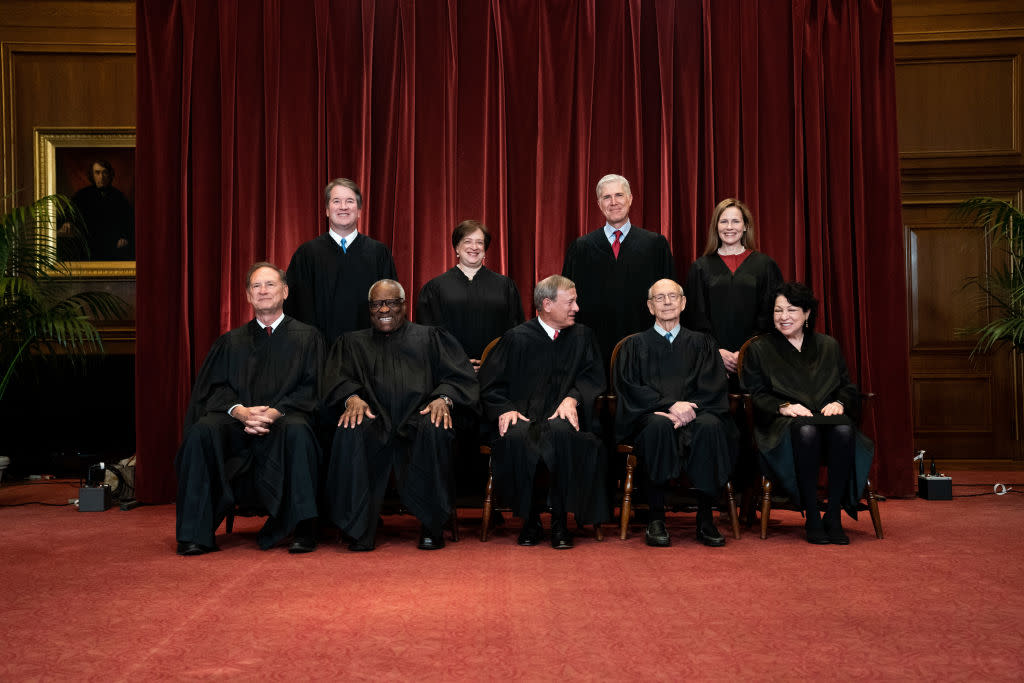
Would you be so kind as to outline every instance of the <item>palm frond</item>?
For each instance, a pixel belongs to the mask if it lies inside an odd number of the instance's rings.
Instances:
[[[990,197],[975,197],[962,202],[953,212],[953,218],[984,227],[987,233],[1000,240],[1017,245],[1016,253],[1020,253],[1019,249],[1024,235],[1024,214],[1008,202]]]
[[[952,212],[955,219],[983,227],[986,233],[1005,256],[1005,261],[993,266],[990,271],[966,279],[964,287],[975,288],[978,294],[974,300],[977,307],[987,315],[990,321],[978,327],[956,330],[959,335],[977,335],[974,353],[987,352],[1004,342],[1024,351],[1024,214],[1007,202],[989,197],[976,197],[963,202]]]
[[[92,320],[123,318],[129,307],[124,301],[110,293],[94,291],[72,292],[65,277],[71,272],[58,251],[57,236],[59,231],[63,240],[72,242],[77,253],[88,254],[83,237],[83,222],[77,208],[68,197],[53,194],[26,206],[16,207],[0,218],[0,358],[0,398],[28,352],[66,353],[73,359],[102,348],[101,337]]]

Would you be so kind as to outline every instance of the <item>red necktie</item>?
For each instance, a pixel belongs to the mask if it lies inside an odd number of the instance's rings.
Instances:
[[[271,336],[273,333],[273,327],[270,325],[268,325],[264,328],[268,336]]]
[[[560,330],[555,330],[553,336],[553,340],[558,338],[557,337],[559,336]]]
[[[617,259],[619,255],[620,249],[620,239],[622,234],[622,230],[615,230],[613,234],[615,238],[612,244],[612,248],[615,258]]]

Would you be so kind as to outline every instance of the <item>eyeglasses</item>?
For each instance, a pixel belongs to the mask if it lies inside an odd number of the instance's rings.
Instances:
[[[384,300],[373,300],[369,302],[369,309],[372,311],[377,311],[385,306],[390,309],[394,309],[404,303],[404,299],[386,299]]]
[[[675,293],[671,293],[667,294],[661,294],[648,298],[651,300],[659,304],[664,303],[667,301],[673,303],[679,301],[682,297],[682,295]]]

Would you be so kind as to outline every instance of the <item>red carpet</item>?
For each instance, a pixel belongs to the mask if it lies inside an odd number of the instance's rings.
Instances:
[[[672,549],[646,548],[640,528],[622,542],[608,525],[604,543],[581,537],[572,551],[516,547],[517,520],[482,544],[477,538],[479,512],[466,511],[462,541],[432,553],[415,550],[417,526],[410,517],[389,517],[377,552],[353,555],[338,544],[322,545],[313,555],[291,556],[282,548],[261,553],[255,546],[256,519],[238,519],[234,535],[218,537],[224,551],[194,559],[175,556],[173,505],[83,514],[70,507],[0,507],[0,680],[441,680],[922,679],[1021,680],[1024,667],[1024,495],[1013,494],[948,501],[890,500],[880,506],[886,538],[875,540],[867,513],[847,525],[852,545],[815,547],[803,542],[800,515],[782,510],[764,542],[752,531],[721,549],[704,548],[693,541],[693,515],[671,516]],[[0,488],[0,504],[73,498],[76,488],[55,483]],[[1022,482],[1024,473],[957,472],[955,482]],[[956,487],[957,495],[987,489]]]

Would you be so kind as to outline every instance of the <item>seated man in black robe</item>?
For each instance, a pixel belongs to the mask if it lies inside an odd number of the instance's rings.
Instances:
[[[329,352],[323,383],[323,400],[326,410],[337,419],[326,485],[327,517],[352,539],[350,551],[373,551],[380,508],[392,471],[402,503],[423,525],[418,547],[427,550],[444,547],[442,528],[451,515],[450,469],[453,434],[451,412],[454,406],[477,406],[479,394],[475,373],[459,342],[446,330],[406,322],[405,290],[394,280],[380,280],[369,289],[369,309],[372,328],[343,334]]]
[[[645,477],[641,487],[646,490],[650,509],[650,520],[644,537],[648,545],[666,547],[671,543],[665,524],[665,501],[668,482],[684,473],[698,493],[697,539],[707,545],[717,547],[725,544],[725,539],[713,523],[712,506],[730,476],[735,461],[736,447],[735,426],[728,414],[727,377],[716,344],[711,336],[680,327],[680,316],[687,303],[681,286],[673,280],[661,279],[649,289],[647,306],[656,319],[655,326],[626,339],[615,362],[615,384],[617,395],[616,437],[619,441],[630,440],[636,447]]]
[[[512,504],[514,514],[526,520],[517,542],[525,546],[538,545],[544,536],[540,514],[549,499],[552,511],[551,544],[556,549],[572,548],[573,541],[566,524],[567,511],[572,511],[578,523],[598,523],[608,520],[607,496],[603,484],[606,468],[606,454],[598,437],[592,431],[594,400],[605,385],[605,373],[595,336],[589,328],[574,324],[578,309],[574,282],[557,274],[538,282],[533,294],[538,317],[508,330],[480,368],[481,399],[486,419],[492,421],[495,440],[492,452],[494,480],[501,497]],[[549,485],[541,486],[546,473]]]
[[[311,423],[317,407],[317,381],[324,362],[325,346],[318,330],[283,314],[283,304],[289,293],[284,272],[270,263],[256,263],[249,269],[246,293],[256,317],[246,325],[224,334],[215,342],[197,376],[176,461],[177,483],[177,553],[196,556],[215,549],[214,532],[236,503],[253,507],[270,515],[258,536],[259,547],[267,550],[295,530],[289,553],[305,553],[316,549],[313,522],[317,516],[316,497],[317,467],[321,452]]]

